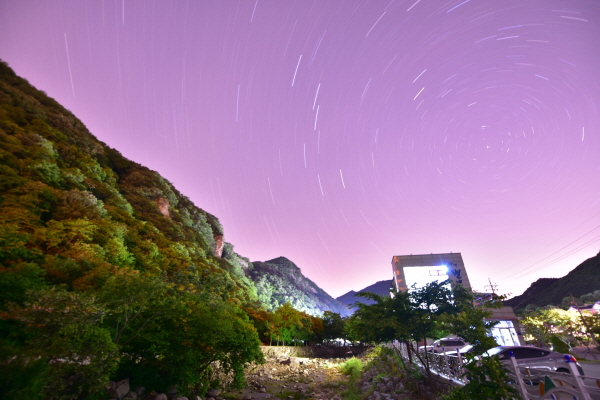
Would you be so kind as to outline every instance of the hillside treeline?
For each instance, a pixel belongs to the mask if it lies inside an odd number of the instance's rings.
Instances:
[[[217,386],[216,374],[227,375],[234,385],[243,385],[245,366],[262,360],[261,341],[287,343],[306,339],[323,329],[322,320],[296,311],[287,303],[267,311],[259,299],[255,285],[248,276],[249,260],[235,253],[232,245],[224,241],[223,230],[217,218],[197,207],[157,173],[127,159],[92,136],[83,124],[62,106],[17,76],[5,63],[0,63],[0,399],[50,399],[105,398],[104,387],[110,379],[130,378],[133,384],[164,392],[173,386],[182,394],[202,394],[211,386]]]

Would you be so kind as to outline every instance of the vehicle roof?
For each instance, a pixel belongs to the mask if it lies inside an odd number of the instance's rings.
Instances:
[[[521,348],[534,349],[547,351],[551,351],[550,349],[546,349],[538,347],[532,346],[508,346],[500,345],[502,346],[497,346],[494,348],[507,349],[517,349]]]

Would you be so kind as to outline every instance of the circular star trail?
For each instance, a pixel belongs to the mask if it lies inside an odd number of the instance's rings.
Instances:
[[[334,297],[390,277],[392,255],[461,252],[473,286],[481,291],[490,278],[505,293],[519,294],[538,277],[560,277],[600,249],[600,119],[597,112],[600,105],[600,4],[596,1],[521,0],[313,1],[291,2],[256,0],[210,2],[182,1],[18,0],[0,4],[0,57],[21,75],[71,110],[97,137],[126,156],[161,173],[198,206],[216,215],[224,225],[226,238],[239,253],[257,262],[285,255]]]

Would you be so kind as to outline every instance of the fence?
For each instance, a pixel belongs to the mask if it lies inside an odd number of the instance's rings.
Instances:
[[[526,367],[519,367],[514,356],[510,356],[510,362],[507,368],[512,384],[515,385],[523,400],[600,400],[600,379],[580,375],[575,363],[571,356],[565,354],[565,366],[571,373],[551,371],[547,369],[538,369]],[[448,355],[443,353],[422,352],[421,357],[424,361],[429,363],[430,370],[435,374],[459,386],[468,383],[464,367],[466,360],[463,356]],[[395,342],[389,346],[394,348],[404,359],[408,361],[408,352],[404,344]],[[414,361],[423,368],[417,358],[413,357]]]

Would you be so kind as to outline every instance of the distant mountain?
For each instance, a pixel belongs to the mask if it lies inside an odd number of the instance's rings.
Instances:
[[[350,308],[353,312],[356,308],[350,306],[356,302],[360,302],[364,304],[373,304],[373,301],[365,298],[355,296],[359,293],[365,292],[369,292],[384,296],[388,296],[390,292],[390,288],[392,287],[392,280],[383,280],[385,281],[380,281],[356,292],[354,291],[350,291],[343,295],[335,299]]]
[[[505,301],[506,305],[511,306],[516,310],[522,309],[530,304],[540,307],[548,305],[552,305],[559,306],[564,298],[570,295],[577,297],[600,289],[600,252],[599,254],[586,260],[562,278],[541,278],[536,281],[522,294]]]
[[[313,282],[304,276],[299,268],[291,261],[283,256],[264,262],[252,262],[248,269],[248,275],[254,281],[259,299],[266,308],[271,311],[288,302],[296,309],[312,315],[320,315],[325,311],[331,311],[344,316],[350,313],[344,305],[333,298]]]

